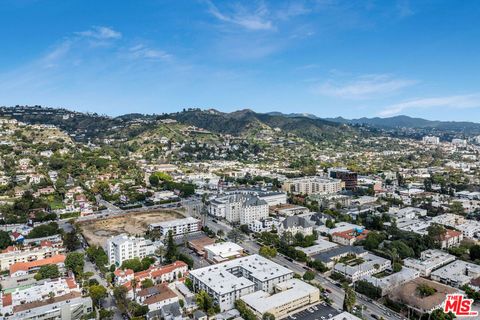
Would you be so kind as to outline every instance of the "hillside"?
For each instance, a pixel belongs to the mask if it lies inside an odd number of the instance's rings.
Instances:
[[[371,118],[347,119],[340,117],[326,119],[333,122],[334,122],[352,125],[365,125],[378,128],[393,129],[401,128],[420,129],[434,129],[442,131],[448,131],[461,132],[469,134],[480,134],[480,123],[468,122],[442,121],[433,121],[420,118],[417,118],[402,115],[386,118],[378,118],[380,117]]]
[[[229,113],[225,113],[214,110],[191,109],[183,112],[165,115],[164,118],[172,118],[182,123],[188,124],[206,129],[213,132],[228,134],[239,136],[248,136],[263,130],[280,130],[286,133],[290,133],[303,138],[315,141],[330,139],[338,139],[352,136],[359,133],[357,129],[341,124],[321,119],[314,119],[307,117],[300,116],[296,117],[291,117],[280,115],[265,114],[257,113],[251,110],[242,110]]]

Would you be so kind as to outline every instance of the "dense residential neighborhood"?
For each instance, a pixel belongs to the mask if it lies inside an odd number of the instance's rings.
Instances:
[[[238,131],[236,135],[177,121],[173,115],[133,118],[101,132],[86,127],[80,130],[64,126],[58,118],[86,117],[95,123],[114,119],[40,107],[1,108],[0,119],[0,223],[1,314],[6,319],[40,319],[50,315],[58,319],[234,319],[309,319],[311,313],[321,319],[419,319],[440,313],[447,294],[461,293],[477,302],[480,298],[480,158],[479,136],[468,136],[447,140],[435,136],[403,137],[390,131],[358,131],[365,137],[362,141],[346,136],[337,139],[327,138],[316,144],[296,133],[266,126],[260,131]],[[267,136],[271,137],[270,144],[262,144]],[[138,124],[144,126],[143,131],[135,131]],[[184,114],[201,112],[195,109]]]

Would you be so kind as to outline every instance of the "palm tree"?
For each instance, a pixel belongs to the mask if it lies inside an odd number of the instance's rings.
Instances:
[[[133,292],[133,300],[136,301],[136,288],[138,284],[138,280],[135,277],[131,280],[131,284]]]
[[[166,252],[166,250],[164,246],[158,246],[156,250],[155,251],[155,255],[159,256],[160,258],[160,262],[162,265],[163,261],[163,258]]]

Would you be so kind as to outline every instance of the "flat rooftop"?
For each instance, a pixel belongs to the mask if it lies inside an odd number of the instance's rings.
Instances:
[[[432,272],[431,275],[433,277],[438,277],[444,279],[449,279],[459,283],[466,283],[473,279],[480,277],[480,265],[478,265],[460,260],[457,260]]]
[[[261,281],[265,281],[293,273],[294,272],[257,254],[243,257],[214,265],[190,271],[190,274],[209,286],[213,290],[221,294],[230,292],[241,287],[247,287],[255,284],[244,277],[238,277],[232,274],[232,269],[241,268],[248,272],[250,276]]]
[[[319,289],[300,280],[296,279],[291,279],[287,281],[279,284],[275,287],[281,288],[282,291],[274,294],[270,294],[264,291],[258,291],[241,297],[242,300],[250,306],[262,314],[274,308],[288,303],[299,298],[306,296],[318,291]]]
[[[188,217],[183,219],[178,219],[167,221],[162,222],[158,223],[153,223],[149,225],[152,227],[165,227],[163,228],[169,227],[173,227],[188,224],[193,223],[197,223],[201,220],[196,219],[192,217]]]

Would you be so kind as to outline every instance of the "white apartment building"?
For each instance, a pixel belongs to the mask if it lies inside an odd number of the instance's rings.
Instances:
[[[204,290],[209,294],[220,307],[221,311],[229,310],[234,308],[234,302],[241,297],[254,292],[261,290],[272,294],[276,285],[293,278],[293,271],[275,263],[259,255],[255,254],[222,263],[190,271],[189,276],[192,282],[195,293]]]
[[[358,264],[338,263],[334,266],[334,271],[342,274],[348,279],[353,282],[355,282],[365,277],[378,273],[387,269],[391,268],[391,261],[378,256],[376,256],[370,253],[368,253],[362,257],[363,262]]]
[[[146,239],[142,237],[138,238],[126,235],[127,234],[123,234],[116,236],[112,237],[107,241],[106,250],[108,257],[110,266],[112,264],[119,266],[126,260],[130,259],[137,258],[141,259],[154,253],[155,247],[151,241]]]
[[[447,213],[448,214],[443,214],[432,218],[432,222],[458,229],[462,233],[463,237],[471,239],[480,238],[480,222],[474,220],[468,219],[460,215],[458,215]]]
[[[466,284],[469,284],[471,280],[476,279],[480,277],[480,266],[478,265],[460,260],[455,261],[438,269],[432,272],[430,276],[432,280],[446,284],[455,287],[459,288]]]
[[[451,262],[455,261],[456,257],[444,251],[433,249],[422,251],[420,259],[408,258],[404,259],[404,266],[410,268],[414,269],[419,271],[421,276],[427,277],[430,276],[431,272]]]
[[[456,139],[452,139],[451,144],[452,142],[452,145],[459,147],[466,147],[467,145],[467,140],[463,139],[458,139],[458,138]]]
[[[268,206],[275,206],[285,204],[287,203],[287,194],[284,192],[266,192],[262,193],[259,193],[258,196],[261,200],[263,200],[267,202]]]
[[[285,181],[282,186],[282,190],[295,194],[304,194],[308,195],[313,194],[334,194],[340,192],[342,189],[342,181],[339,179],[335,179],[327,178],[316,176],[306,177],[290,179]]]
[[[431,144],[436,145],[440,143],[439,137],[433,136],[425,136],[422,138],[422,142],[426,144]]]
[[[73,278],[60,278],[58,279],[46,281],[36,285],[20,287],[9,293],[2,293],[0,300],[2,304],[0,311],[6,320],[23,319],[33,320],[40,319],[57,319],[61,320],[80,319],[84,315],[92,312],[92,301],[90,297],[82,297],[81,290]]]
[[[174,220],[151,224],[149,226],[149,230],[159,230],[161,237],[166,237],[171,230],[174,237],[179,236],[190,233],[197,232],[201,230],[201,221],[192,217],[186,217],[188,218]]]
[[[248,226],[249,230],[255,233],[257,233],[267,231],[271,231],[272,229],[276,229],[278,226],[279,221],[273,218],[264,218],[266,219],[259,220],[255,220],[249,223]]]
[[[238,222],[241,224],[248,224],[256,220],[260,220],[268,217],[269,206],[267,202],[254,195],[246,194],[232,194],[212,200],[208,208],[209,214],[216,217],[223,218],[230,222]]]
[[[259,319],[266,313],[273,314],[278,319],[282,318],[297,309],[310,305],[319,301],[320,299],[320,290],[317,288],[298,279],[290,279],[290,280],[277,284],[273,294],[263,291],[259,291],[240,297],[250,309],[256,314]]]
[[[367,276],[362,279],[368,282],[381,289],[382,296],[388,294],[393,289],[407,282],[417,278],[420,276],[420,271],[411,268],[403,267],[400,271],[383,277]]]

